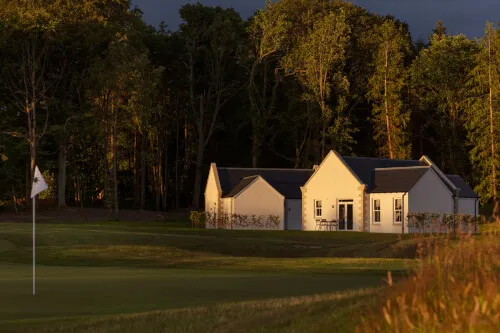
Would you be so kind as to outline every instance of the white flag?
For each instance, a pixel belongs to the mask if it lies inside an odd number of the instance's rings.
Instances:
[[[37,166],[35,166],[35,169],[33,181],[31,193],[31,198],[32,198],[41,192],[47,189],[48,187],[39,170]]]

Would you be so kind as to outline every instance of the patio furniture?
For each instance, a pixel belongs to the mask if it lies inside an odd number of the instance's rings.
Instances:
[[[338,231],[338,224],[337,220],[330,220],[332,221],[327,221],[328,226],[328,230],[330,231],[334,231],[332,230]]]
[[[331,220],[329,221],[325,219],[316,219],[316,230],[319,231],[333,231],[333,230],[337,231],[338,229],[338,225],[337,220]]]

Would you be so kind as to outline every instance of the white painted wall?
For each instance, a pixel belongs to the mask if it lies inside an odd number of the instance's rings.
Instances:
[[[276,230],[284,230],[284,197],[263,179],[259,177],[253,183],[237,196],[233,198],[233,213],[236,214],[252,216],[250,215],[262,216],[263,220],[267,221],[269,215],[278,215],[280,219],[280,223]],[[239,228],[233,225],[233,229],[237,229]]]
[[[459,199],[458,208],[458,214],[463,214],[475,216],[479,214],[478,207],[478,200],[477,200],[473,198],[461,198]]]
[[[285,199],[285,212],[286,226],[286,230],[302,230],[302,199]]]
[[[216,173],[217,172],[215,164],[212,164],[210,168],[206,186],[205,189],[205,212],[209,212],[212,214],[214,213],[219,214],[219,205],[220,195],[218,188]]]
[[[306,184],[302,189],[302,200],[303,230],[308,231],[312,231],[316,229],[314,200],[322,200],[322,218],[329,220],[338,219],[338,200],[353,200],[353,221],[354,219],[353,231],[363,231],[363,186],[352,173],[336,153],[332,151],[328,155]]]
[[[409,203],[408,208],[408,212],[413,213],[421,212],[443,214],[453,214],[454,210],[454,200],[452,194],[440,178],[433,169],[429,169],[413,187],[408,194]]]
[[[403,217],[405,220],[408,213],[408,195],[404,195],[404,193],[373,193],[369,195],[369,203],[370,211],[368,215],[369,217],[369,231],[375,233],[402,233],[402,224],[394,222],[394,199],[403,199]],[[380,214],[381,216],[380,223],[375,223],[373,205],[376,199],[380,199]]]
[[[230,216],[234,213],[233,212],[232,198],[221,198],[220,201],[220,214],[224,214],[225,215]]]

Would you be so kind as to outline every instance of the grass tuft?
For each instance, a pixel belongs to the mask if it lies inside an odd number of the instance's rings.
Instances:
[[[357,329],[358,332],[500,332],[500,227],[500,220],[482,232],[482,236],[458,235],[458,240],[449,238],[438,242],[424,241],[421,246],[422,254],[417,268],[412,276],[400,283],[388,287],[388,296],[379,303],[378,310],[373,310]]]

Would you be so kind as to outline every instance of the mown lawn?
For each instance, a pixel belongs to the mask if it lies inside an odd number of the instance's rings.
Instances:
[[[37,225],[37,296],[31,296],[31,225],[3,223],[0,227],[0,332],[39,332],[46,328],[48,332],[192,332],[228,331],[271,332],[295,328],[309,321],[311,328],[318,315],[332,319],[371,298],[374,288],[381,285],[388,270],[401,274],[413,266],[413,260],[395,257],[406,257],[414,247],[411,240],[400,240],[397,235],[375,235],[355,233],[327,233],[226,231],[174,228],[164,223],[53,224]],[[333,312],[327,308],[334,303],[340,307]],[[305,311],[302,321],[296,316]]]

